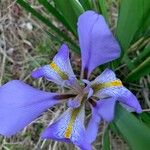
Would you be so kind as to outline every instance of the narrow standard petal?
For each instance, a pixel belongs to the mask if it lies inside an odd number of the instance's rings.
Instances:
[[[67,109],[56,121],[47,128],[45,130],[42,134],[42,138],[47,139],[51,139],[59,141],[72,143],[74,144],[83,150],[91,150],[91,145],[86,141],[85,136],[84,118],[85,117],[84,106],[82,106],[82,107],[74,109],[70,108]]]
[[[123,106],[127,105],[132,108],[132,110],[136,111],[137,113],[141,113],[142,110],[140,105],[137,99],[134,95],[134,94],[130,92],[127,88],[125,88],[120,80],[116,78],[115,74],[112,70],[108,69],[107,68],[104,72],[93,81],[91,83],[92,89],[93,87],[94,95],[100,98],[101,99],[111,97],[116,99],[120,102],[124,104]]]
[[[104,17],[103,16],[98,14],[93,11],[87,11],[81,15],[78,20],[78,29],[79,41],[81,49],[82,63],[82,71],[84,71],[85,78],[90,75],[91,72],[98,66],[102,64],[106,63],[115,59],[119,57],[120,55],[120,47],[118,43],[113,36],[108,26],[105,21]]]
[[[102,119],[108,122],[112,121],[114,117],[115,109],[115,107],[116,99],[110,98],[106,98],[108,99],[103,99],[96,102],[95,100],[93,104],[93,101],[89,101],[92,105],[91,104],[92,111],[92,115],[87,127],[86,134],[86,138],[89,143],[90,143],[94,142],[97,136],[98,131],[100,122],[101,120]]]
[[[95,107],[91,106],[92,111],[92,115],[89,122],[88,123],[86,130],[86,138],[89,143],[90,143],[94,142],[97,136],[98,132],[99,126],[101,119],[100,114],[99,116],[97,107]]]
[[[15,134],[26,126],[39,116],[39,115],[50,107],[58,103],[59,103],[59,101],[52,98],[57,94],[54,94],[38,90],[18,80],[13,80],[0,87],[0,134],[7,136],[10,136]]]
[[[49,80],[55,83],[63,86],[65,84],[74,84],[74,80],[76,79],[71,66],[69,56],[69,50],[67,45],[65,44],[63,44],[60,48],[58,52],[55,56],[52,62],[48,65],[43,66],[32,72],[32,77],[37,78],[44,77]]]

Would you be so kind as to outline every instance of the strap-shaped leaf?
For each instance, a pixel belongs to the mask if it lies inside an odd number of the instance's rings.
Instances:
[[[121,2],[121,6],[120,8],[118,21],[117,30],[117,36],[121,44],[122,48],[124,51],[130,46],[131,42],[134,42],[135,34],[137,38],[138,36],[143,34],[148,30],[150,23],[150,19],[149,15],[150,9],[150,1],[148,0],[122,0]]]
[[[134,115],[127,111],[122,107],[119,105],[117,105],[116,112],[116,116],[114,122],[119,131],[127,142],[131,148],[133,150],[145,150],[149,149],[150,145],[149,138],[150,140],[150,130],[141,120],[137,119]]]
[[[47,0],[38,0],[39,3],[42,4],[45,9],[50,13],[57,18],[57,20],[61,22],[65,27],[73,33],[73,31],[65,19],[64,16],[59,13],[59,11],[57,11],[57,9],[50,4]]]
[[[107,11],[106,2],[105,0],[98,0],[99,4],[100,10],[102,14],[105,18],[108,23],[108,15]]]
[[[79,0],[79,1],[84,9],[87,10],[91,10],[92,9],[92,5],[91,0]]]
[[[70,26],[74,33],[77,33],[76,28],[77,30],[77,20],[80,14],[84,12],[84,10],[82,6],[79,2],[78,0],[54,0],[54,2],[59,11],[61,12],[66,20]]]
[[[143,122],[150,128],[150,112],[145,112],[141,114],[140,117]]]
[[[110,145],[109,132],[109,125],[105,130],[103,137],[102,150],[110,150]]]

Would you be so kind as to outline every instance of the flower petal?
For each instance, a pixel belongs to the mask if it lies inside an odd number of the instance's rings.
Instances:
[[[56,121],[47,128],[45,130],[42,134],[42,138],[51,139],[59,141],[72,143],[84,150],[91,150],[91,147],[89,143],[88,144],[85,138],[85,133],[84,120],[85,114],[84,106],[82,106],[82,107],[74,109],[70,108],[67,109]]]
[[[142,111],[141,107],[137,99],[134,95],[134,94],[129,91],[129,90],[124,87],[108,87],[110,88],[106,88],[99,91],[96,95],[97,96],[100,98],[113,97],[115,98],[120,102],[126,105],[123,106],[127,105],[132,108],[132,110],[136,111],[137,113],[141,113]],[[128,111],[128,108],[127,109]]]
[[[112,121],[114,118],[115,109],[116,99],[112,97],[113,98],[108,98],[100,100],[97,102],[97,106],[96,107],[98,111],[98,113],[102,118],[104,120],[108,122]]]
[[[93,94],[101,99],[111,97],[116,99],[120,102],[124,104],[129,106],[128,108],[130,107],[135,111],[138,113],[140,113],[142,110],[140,105],[137,99],[134,95],[134,94],[129,91],[128,89],[123,86],[120,80],[116,78],[115,74],[112,70],[108,69],[107,68],[104,72],[93,81],[91,82],[91,86],[93,86],[93,90],[97,91]]]
[[[117,92],[121,92],[122,89],[122,94],[119,95],[118,100],[120,102],[126,105],[123,105],[126,109],[131,111],[131,108],[133,112],[134,111],[138,113],[141,113],[142,111],[142,109],[135,95],[129,91],[129,90],[124,87],[124,88],[121,89]]]
[[[120,47],[118,43],[113,36],[108,26],[105,21],[104,17],[103,16],[98,14],[93,11],[87,11],[81,15],[78,20],[78,32],[80,45],[81,49],[82,61],[82,71],[89,76],[92,71],[98,66],[102,64],[106,63],[115,59],[119,57],[120,55]]]
[[[115,74],[112,70],[107,68],[108,69],[105,69],[98,77],[97,76],[95,80],[91,82],[91,84],[100,83],[109,82],[117,79]]]
[[[98,114],[98,109],[92,106],[91,105],[92,109],[92,115],[90,121],[89,120],[88,125],[86,131],[86,140],[90,143],[94,142],[97,136],[100,122],[101,120],[100,116]]]
[[[52,62],[48,65],[43,66],[32,72],[32,77],[37,78],[44,77],[49,80],[63,86],[65,84],[73,84],[76,78],[74,74],[70,63],[69,54],[69,50],[67,45],[65,44],[63,44],[60,48],[58,52],[55,56]]]
[[[58,103],[59,101],[52,98],[57,94],[54,94],[38,90],[18,80],[13,80],[0,87],[0,134],[7,136],[10,136],[15,134],[26,126],[39,116],[43,112],[53,105]]]

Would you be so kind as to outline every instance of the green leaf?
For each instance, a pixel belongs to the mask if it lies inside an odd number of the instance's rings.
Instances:
[[[125,52],[126,49],[129,48],[129,47],[133,41],[136,35],[136,38],[139,34],[141,36],[149,29],[150,21],[149,13],[150,11],[150,0],[122,0],[121,2],[121,6],[120,8],[118,21],[117,26],[117,34],[118,40],[119,40],[123,50]]]
[[[109,126],[111,130],[112,132],[113,130],[113,133],[120,136],[121,135],[116,126],[112,121],[109,125]]]
[[[109,128],[108,126],[105,130],[103,137],[103,139],[102,150],[110,150],[110,145],[109,132]]]
[[[79,0],[79,1],[84,9],[87,10],[91,10],[92,9],[92,5],[91,0]]]
[[[57,18],[57,20],[61,22],[65,27],[73,33],[73,31],[68,23],[63,16],[63,15],[60,14],[58,10],[57,12],[57,9],[50,4],[47,0],[38,0],[40,4],[42,4],[47,11]]]
[[[116,116],[113,122],[115,122],[114,123],[123,137],[127,142],[131,148],[133,150],[145,150],[149,149],[150,145],[149,138],[150,140],[150,130],[143,122],[138,119],[132,114],[124,109],[124,108],[119,105],[117,105],[116,110]]]
[[[103,0],[98,0],[100,11],[105,18],[108,23],[108,17],[107,8],[105,2],[107,1]]]
[[[34,16],[39,20],[49,27],[51,30],[55,32],[56,36],[60,37],[59,36],[63,38],[64,40],[65,41],[69,43],[73,46],[73,50],[78,53],[79,53],[79,48],[76,44],[76,43],[73,42],[69,37],[56,27],[48,20],[50,19],[48,19],[42,15],[34,9],[26,2],[23,0],[17,0],[18,5],[19,4]]]
[[[140,117],[143,122],[150,128],[150,112],[145,112],[141,114]]]
[[[147,75],[150,73],[150,56],[144,61],[136,68],[127,76],[126,81],[129,81],[127,82],[132,81],[136,81],[140,79],[140,77]]]
[[[77,33],[77,21],[80,14],[84,12],[84,10],[82,6],[79,2],[78,0],[54,0],[54,2],[59,11],[61,12],[68,23],[73,31],[75,32],[73,33]]]

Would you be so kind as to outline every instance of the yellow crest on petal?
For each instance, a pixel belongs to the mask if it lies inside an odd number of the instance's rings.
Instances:
[[[64,80],[68,80],[68,75],[60,69],[54,61],[51,63],[50,62],[50,67],[57,73],[58,73],[59,76]]]
[[[119,80],[115,80],[113,81],[101,83],[96,83],[92,85],[92,87],[94,91],[94,93],[95,93],[104,88],[114,87],[119,86],[123,86],[122,82]]]
[[[77,116],[80,110],[80,108],[77,108],[73,110],[71,116],[70,120],[66,129],[65,133],[64,137],[65,135],[65,138],[70,138],[72,133],[73,127]]]

